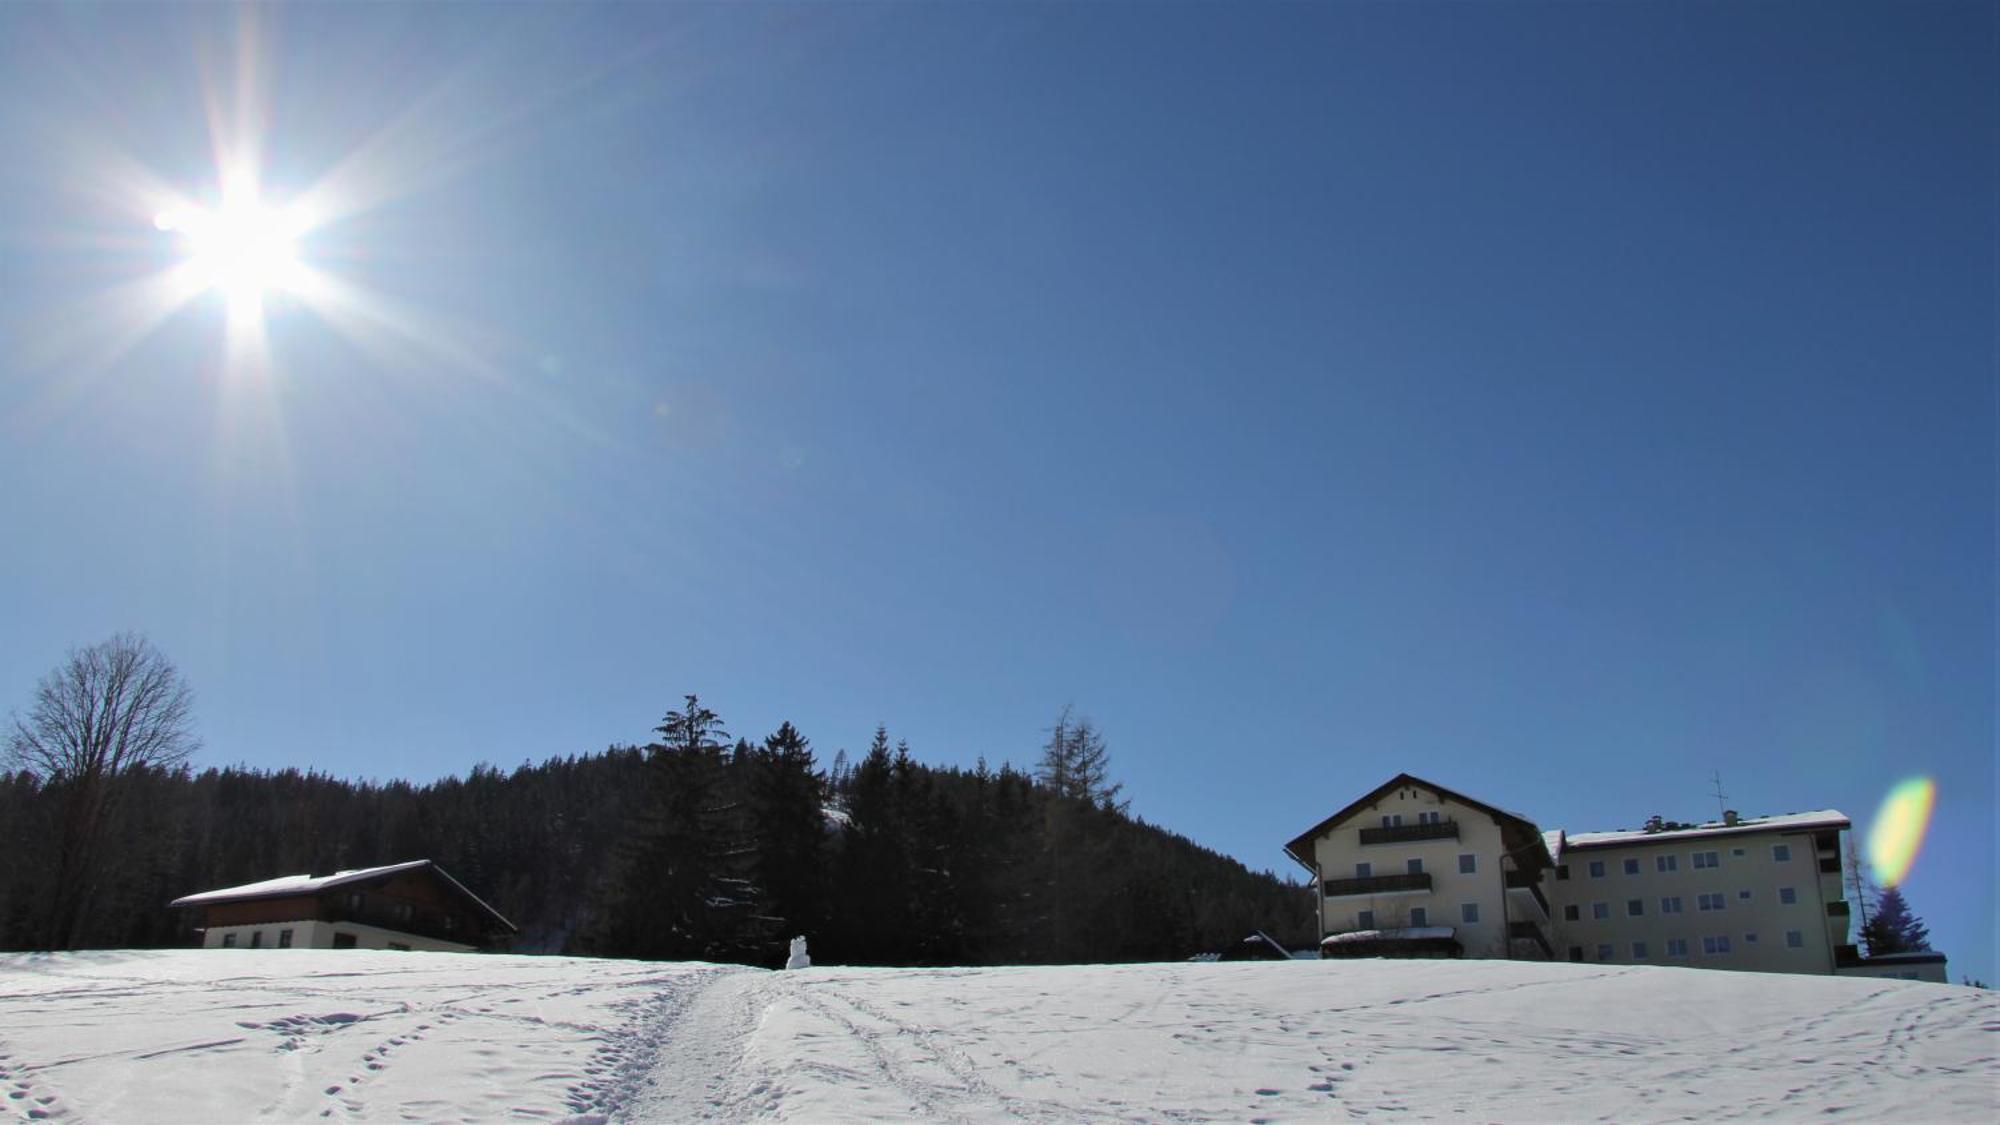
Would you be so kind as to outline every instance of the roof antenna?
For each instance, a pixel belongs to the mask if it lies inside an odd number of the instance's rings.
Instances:
[[[1719,823],[1730,820],[1726,806],[1726,796],[1723,789],[1719,771],[1712,771],[1711,777],[1713,788],[1713,793],[1718,802]]]

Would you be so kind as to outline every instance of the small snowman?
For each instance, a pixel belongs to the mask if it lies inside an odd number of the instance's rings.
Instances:
[[[789,956],[785,966],[787,970],[810,968],[811,961],[807,951],[807,939],[803,936],[796,936],[791,939]]]

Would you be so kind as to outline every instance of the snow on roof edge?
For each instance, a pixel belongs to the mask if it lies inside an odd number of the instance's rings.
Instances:
[[[340,871],[328,876],[292,875],[236,886],[200,892],[178,898],[169,903],[170,907],[204,905],[216,902],[309,893],[378,876],[417,868],[432,863],[428,858],[375,867]]]
[[[1582,833],[1565,833],[1564,848],[1592,847],[1675,839],[1684,839],[1780,829],[1805,829],[1817,827],[1852,827],[1849,818],[1839,810],[1826,809],[1809,812],[1740,819],[1734,826],[1723,822],[1707,822],[1693,827],[1649,832],[1643,829],[1627,829]]]

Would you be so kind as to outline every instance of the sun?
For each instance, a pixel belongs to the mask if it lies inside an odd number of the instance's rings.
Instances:
[[[185,266],[197,291],[221,292],[235,315],[260,315],[267,295],[300,290],[307,278],[307,268],[299,257],[298,240],[314,226],[311,215],[300,206],[278,207],[265,203],[255,176],[239,173],[225,178],[221,202],[217,207],[175,206],[161,211],[153,218],[156,229],[180,235],[186,256]]]

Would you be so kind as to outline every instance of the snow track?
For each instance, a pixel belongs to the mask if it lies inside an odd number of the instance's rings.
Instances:
[[[1991,993],[1943,985],[1665,969],[1479,962],[1378,962],[919,970],[818,968],[785,974],[722,966],[439,954],[270,950],[0,956],[0,1122],[450,1121],[537,1120],[585,1125],[656,1121],[1330,1121],[1401,1116],[1529,1121],[1862,1118],[1986,1121],[2000,1117],[2000,1004]]]

